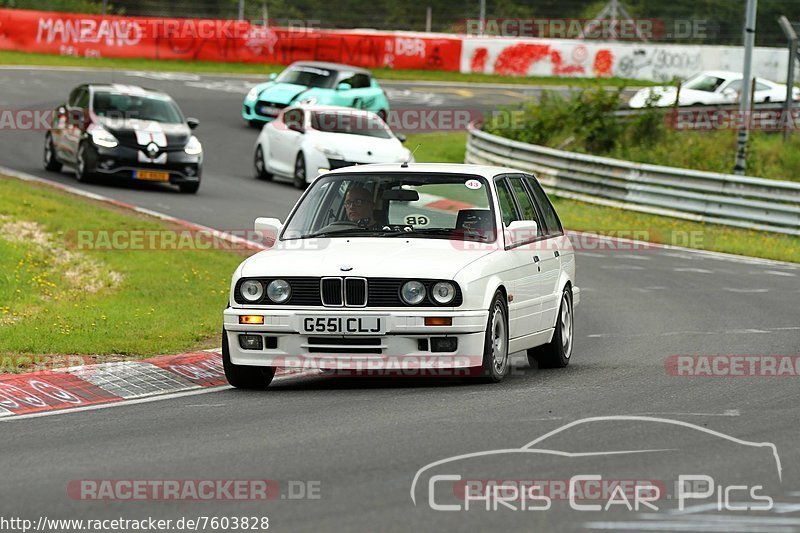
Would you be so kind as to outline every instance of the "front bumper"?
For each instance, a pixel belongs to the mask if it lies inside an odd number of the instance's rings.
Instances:
[[[481,366],[488,311],[441,312],[436,310],[424,311],[332,310],[308,309],[281,310],[268,309],[229,308],[224,311],[224,328],[231,362],[236,365],[296,367],[332,369],[348,369],[381,368],[380,364],[395,365],[408,362],[408,368],[468,368]],[[385,335],[374,337],[366,335],[332,335],[299,333],[301,317],[309,315],[324,317],[350,317],[383,316],[387,322]],[[259,350],[242,349],[239,342],[239,334],[253,334],[262,336],[264,349]],[[447,352],[434,352],[432,338],[456,338],[457,349]],[[425,316],[432,317],[452,317],[452,326],[424,326]],[[266,324],[260,325],[239,324],[239,315],[264,315]],[[358,344],[368,338],[375,344]]]
[[[163,162],[145,161],[140,160],[140,149],[128,146],[119,146],[112,148],[107,148],[94,146],[89,152],[90,160],[88,161],[89,167],[95,174],[111,176],[129,179],[135,179],[135,172],[141,170],[165,172],[169,174],[169,183],[176,184],[196,182],[201,180],[203,155],[190,155],[181,150],[173,150],[165,152],[166,158]]]

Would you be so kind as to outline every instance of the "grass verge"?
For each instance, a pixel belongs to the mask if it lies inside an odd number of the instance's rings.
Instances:
[[[692,247],[708,250],[792,262],[800,262],[800,238],[780,234],[733,228],[641,213],[586,203],[552,196],[553,202],[565,227],[573,230],[631,237],[632,232],[646,232],[651,242]],[[406,146],[421,145],[414,157],[421,162],[444,162],[459,163],[464,161],[466,133],[458,132],[409,134]]]
[[[59,354],[143,357],[180,352],[203,347],[218,346],[221,310],[227,305],[231,273],[246,254],[227,250],[89,250],[77,245],[80,231],[117,231],[146,230],[160,232],[182,229],[160,221],[43,186],[0,176],[0,356],[31,354],[38,356]],[[14,370],[4,367],[0,371]]]
[[[27,65],[114,69],[119,70],[137,70],[226,74],[257,75],[266,76],[271,72],[281,72],[286,66],[274,64],[142,59],[116,58],[91,58],[11,51],[0,51],[0,65]],[[653,85],[652,82],[620,78],[603,78],[526,77],[504,76],[474,73],[465,73],[423,70],[399,70],[384,68],[372,69],[373,74],[380,80],[458,82],[489,83],[502,83],[532,85],[591,87],[603,86],[610,87],[644,86]]]

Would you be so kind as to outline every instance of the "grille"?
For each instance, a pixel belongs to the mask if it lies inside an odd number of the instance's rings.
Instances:
[[[349,307],[364,307],[367,303],[367,280],[364,278],[345,278],[345,304]]]
[[[288,106],[287,104],[278,103],[259,100],[254,108],[257,113],[267,116],[277,116],[282,109]],[[276,111],[267,113],[262,112],[262,106],[266,106],[270,107],[275,108]]]
[[[328,353],[351,354],[382,354],[381,338],[379,337],[319,337],[309,337],[308,342],[309,353]]]
[[[321,300],[322,304],[326,306],[343,306],[342,295],[342,278],[333,277],[331,278],[322,278],[320,286]]]

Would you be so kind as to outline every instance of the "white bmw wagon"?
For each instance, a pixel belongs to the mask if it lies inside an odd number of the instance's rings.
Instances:
[[[255,230],[274,237],[270,247],[243,261],[233,275],[228,309],[224,310],[223,361],[228,383],[240,388],[266,388],[278,367],[366,370],[382,368],[460,370],[489,382],[499,382],[509,373],[509,354],[526,350],[530,361],[541,367],[565,367],[573,352],[573,313],[580,294],[575,282],[575,254],[554,208],[535,177],[510,168],[453,164],[382,164],[342,168],[319,176],[295,205],[284,224],[276,218],[257,218]]]

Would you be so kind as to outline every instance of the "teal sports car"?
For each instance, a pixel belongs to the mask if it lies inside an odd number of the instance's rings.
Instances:
[[[242,117],[253,126],[260,126],[272,120],[286,107],[296,104],[309,104],[341,106],[367,110],[375,113],[385,120],[389,111],[389,105],[385,94],[368,70],[344,64],[312,61],[294,62],[279,75],[271,74],[270,81],[255,86],[247,94],[243,104]]]

